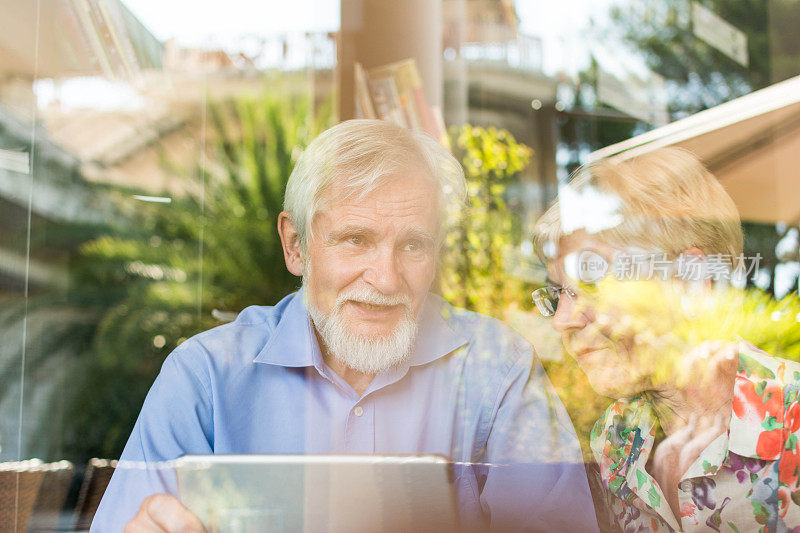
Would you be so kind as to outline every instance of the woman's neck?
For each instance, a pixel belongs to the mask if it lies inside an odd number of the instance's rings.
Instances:
[[[734,343],[703,343],[694,353],[690,352],[684,359],[687,366],[682,377],[671,382],[652,387],[646,395],[652,404],[667,437],[682,429],[692,420],[713,420],[719,417],[726,419],[730,417],[735,379],[738,366],[738,345]]]
[[[647,393],[648,399],[652,405],[664,433],[668,437],[685,427],[693,419],[699,421],[712,421],[719,417],[729,419],[732,407],[733,380],[735,376],[724,376],[725,385],[719,388],[729,390],[729,394],[710,395],[700,387],[688,387],[684,388],[672,387],[664,387]],[[701,426],[698,430],[703,430]]]

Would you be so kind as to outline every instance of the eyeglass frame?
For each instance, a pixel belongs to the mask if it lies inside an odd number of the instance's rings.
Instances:
[[[531,296],[532,300],[540,314],[546,318],[551,318],[556,314],[559,302],[562,294],[566,294],[574,303],[577,299],[579,295],[573,290],[567,287],[552,285],[548,285],[532,291]],[[554,298],[554,301],[555,306],[552,312],[543,308],[543,303],[541,306],[539,301],[543,301],[546,297],[552,304]],[[555,298],[549,295],[555,292]],[[543,297],[539,295],[548,295]]]

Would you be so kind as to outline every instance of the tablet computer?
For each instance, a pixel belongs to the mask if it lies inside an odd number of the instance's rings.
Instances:
[[[204,455],[181,457],[176,463],[179,496],[182,502],[203,521],[208,530],[229,533],[362,532],[384,531],[445,532],[458,530],[458,515],[451,462],[443,456],[431,455],[399,456],[363,455]]]

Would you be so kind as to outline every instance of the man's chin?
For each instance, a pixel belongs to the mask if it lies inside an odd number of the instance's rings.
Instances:
[[[375,373],[404,364],[408,359],[416,333],[416,323],[409,319],[392,320],[385,324],[376,324],[359,320],[348,312],[334,313],[327,318],[311,308],[312,319],[331,355],[350,368],[365,373]]]
[[[352,333],[362,339],[373,341],[386,341],[393,337],[397,332],[399,328],[399,320],[393,320],[387,323],[365,324],[365,323],[353,320],[348,317],[345,322]]]

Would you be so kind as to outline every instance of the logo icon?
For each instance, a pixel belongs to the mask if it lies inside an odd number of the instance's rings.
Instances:
[[[578,279],[585,283],[594,283],[605,277],[609,269],[609,263],[605,258],[596,252],[589,250],[583,250],[578,257]]]

